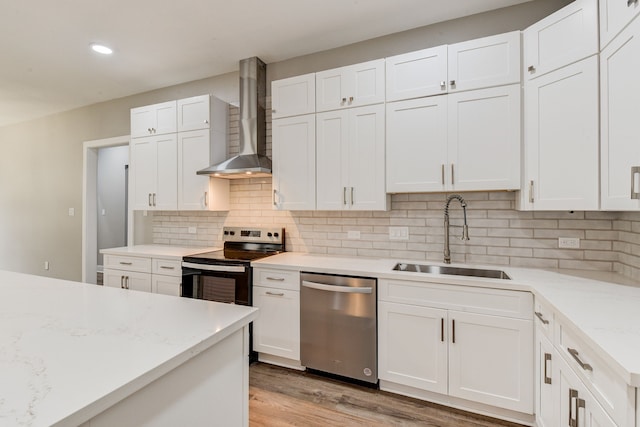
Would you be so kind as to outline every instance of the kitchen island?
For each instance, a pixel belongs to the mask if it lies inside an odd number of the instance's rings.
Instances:
[[[255,308],[223,304],[92,285],[9,272],[0,271],[0,426],[101,426],[248,425],[248,324],[258,315]]]

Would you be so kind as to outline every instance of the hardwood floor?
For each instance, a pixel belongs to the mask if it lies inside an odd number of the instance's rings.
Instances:
[[[309,373],[296,371],[256,362],[250,368],[249,413],[251,427],[268,426],[280,427],[289,426],[412,426],[439,427],[475,427],[508,426],[515,427],[519,425],[477,415],[414,399],[335,380]]]

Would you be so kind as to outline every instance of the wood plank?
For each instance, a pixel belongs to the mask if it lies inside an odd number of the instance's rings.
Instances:
[[[250,367],[249,415],[251,427],[270,426],[280,427],[293,426],[411,426],[417,425],[429,427],[487,427],[496,426],[515,427],[519,425],[415,399],[340,381],[305,372],[301,372],[257,362]]]

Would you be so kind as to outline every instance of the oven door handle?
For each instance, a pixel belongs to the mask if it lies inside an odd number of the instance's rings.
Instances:
[[[245,266],[232,266],[203,264],[186,262],[182,262],[182,267],[206,271],[229,272],[245,272],[246,268]]]
[[[331,285],[320,283],[308,281],[302,281],[302,286],[313,289],[335,292],[348,293],[357,293],[368,294],[372,293],[372,287],[352,287],[336,285]]]

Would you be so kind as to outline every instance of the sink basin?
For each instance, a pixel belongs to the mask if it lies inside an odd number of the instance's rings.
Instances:
[[[505,272],[500,270],[480,269],[457,267],[430,265],[399,263],[392,269],[398,271],[416,272],[425,273],[440,274],[464,276],[510,280],[511,279]]]

